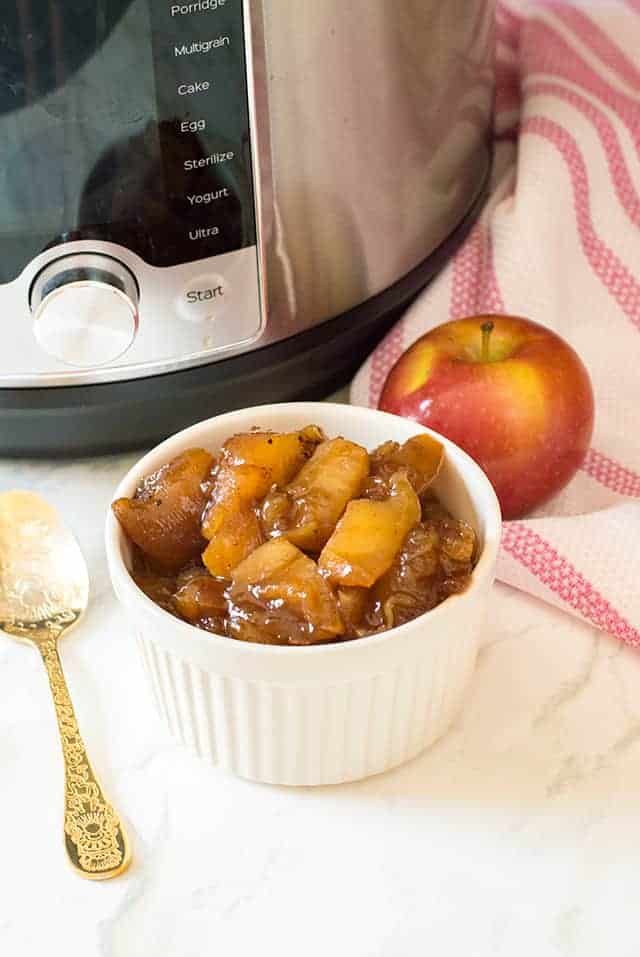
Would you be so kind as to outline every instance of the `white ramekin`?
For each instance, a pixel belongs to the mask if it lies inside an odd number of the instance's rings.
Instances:
[[[414,757],[443,734],[457,712],[473,670],[493,578],[501,527],[499,506],[491,484],[478,466],[455,445],[439,436],[446,449],[446,460],[435,489],[450,511],[474,525],[483,549],[468,589],[415,620],[386,633],[345,643],[310,647],[278,647],[246,643],[206,633],[165,613],[141,592],[128,574],[129,547],[118,523],[110,512],[106,524],[106,548],[113,586],[132,623],[160,713],[175,737],[203,758],[238,775],[261,782],[288,785],[318,785],[351,781],[388,770]],[[132,495],[140,479],[191,446],[217,450],[228,436],[255,426],[277,430],[297,429],[311,423],[320,425],[329,436],[342,435],[371,449],[389,438],[402,442],[425,429],[414,422],[371,409],[326,403],[291,403],[240,410],[194,425],[157,446],[129,471],[113,497]]]

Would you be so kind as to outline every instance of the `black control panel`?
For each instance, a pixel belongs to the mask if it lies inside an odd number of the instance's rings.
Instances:
[[[252,246],[257,241],[242,0],[69,0],[53,4],[48,0],[3,0],[0,21],[0,284],[15,278],[34,257],[49,247],[75,240],[102,240],[121,244],[155,266],[177,265]]]
[[[152,3],[156,91],[166,194],[173,217],[185,227],[176,248],[178,262],[231,251],[255,242],[255,224],[242,0],[197,0],[185,2]]]

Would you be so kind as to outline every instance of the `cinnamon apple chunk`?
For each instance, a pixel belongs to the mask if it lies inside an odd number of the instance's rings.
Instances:
[[[229,577],[233,570],[264,541],[260,525],[254,511],[250,509],[245,509],[228,516],[209,543],[202,556],[202,560],[207,569],[212,576],[222,578]]]
[[[224,634],[227,607],[224,592],[228,582],[211,576],[202,568],[179,587],[174,596],[174,604],[179,615],[190,623],[200,623],[207,626],[208,630],[213,630],[222,635]]]
[[[383,500],[360,499],[350,502],[343,516],[321,554],[318,563],[320,570],[333,584],[369,588],[388,571],[401,548],[405,537],[421,519],[421,506],[417,495],[405,473],[399,471],[389,480],[389,496]]]
[[[273,498],[267,497],[264,502],[262,512],[263,528],[267,537],[284,536],[293,544],[305,551],[316,553],[320,551],[331,535],[348,502],[355,496],[359,495],[369,473],[369,458],[367,450],[357,444],[341,438],[336,438],[322,443],[283,492],[275,492]]]
[[[329,584],[320,573],[315,562],[284,538],[279,538],[262,545],[234,570],[231,584],[226,593],[228,604],[228,634],[241,640],[277,644],[306,645],[332,640],[344,632],[344,625],[340,615],[336,598]]]
[[[419,496],[423,495],[436,479],[444,462],[445,454],[444,445],[427,433],[414,436],[401,445],[393,441],[386,442],[371,453],[371,476],[365,494],[369,497],[385,497],[388,481],[398,470],[405,470],[408,478]]]
[[[112,503],[112,509],[130,540],[135,543],[143,554],[156,565],[166,570],[176,570],[198,557],[204,546],[201,530],[201,518],[206,502],[206,484],[214,463],[214,456],[202,449],[189,449],[142,481],[132,498],[122,498]]]
[[[221,451],[221,458],[202,528],[203,536],[209,540],[215,536],[227,518],[236,512],[246,510],[259,503],[273,485],[284,485],[294,477],[324,437],[322,431],[317,426],[309,426],[302,430],[290,433],[260,432],[250,432],[233,436],[226,442]]]
[[[357,637],[365,625],[365,618],[371,594],[370,590],[365,588],[344,586],[337,589],[337,597],[339,610],[345,626],[345,636],[349,638]]]

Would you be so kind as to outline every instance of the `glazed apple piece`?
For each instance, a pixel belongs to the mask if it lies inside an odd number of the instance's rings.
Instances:
[[[444,586],[449,594],[464,588],[473,568],[477,546],[476,532],[464,521],[458,520],[447,514],[446,518],[441,519],[439,523],[440,547],[440,561],[444,579]]]
[[[369,621],[376,629],[397,627],[432,609],[449,596],[465,589],[471,577],[477,544],[474,530],[464,522],[455,519],[440,505],[436,518],[427,518],[409,533],[398,556],[390,569],[376,585],[372,592]]]
[[[402,445],[392,441],[384,443],[371,454],[371,475],[365,491],[366,497],[377,498],[386,498],[388,482],[398,470],[405,470],[408,478],[418,495],[422,496],[436,479],[444,462],[445,454],[444,446],[429,434],[420,434],[411,438]]]
[[[252,509],[245,509],[228,516],[211,540],[202,556],[202,560],[211,575],[215,577],[230,577],[232,571],[264,541],[260,524],[256,515]]]
[[[147,569],[132,570],[132,576],[137,586],[156,604],[171,614],[175,614],[175,576],[164,575],[152,572]]]
[[[225,622],[227,611],[227,605],[224,592],[230,582],[215,578],[208,574],[204,569],[200,569],[182,585],[178,589],[174,597],[174,603],[177,613],[187,621],[219,634],[225,635]]]
[[[268,471],[256,465],[246,464],[233,466],[223,463],[217,468],[208,505],[206,509],[202,526],[202,534],[205,539],[210,540],[216,536],[227,520],[234,515],[249,509],[265,494],[269,487],[269,476]]]
[[[369,623],[376,630],[392,628],[402,624],[435,607],[439,600],[440,536],[435,523],[419,523],[407,536],[391,567],[373,588],[369,617]]]
[[[475,562],[478,545],[476,533],[472,527],[462,520],[454,518],[438,500],[426,498],[422,504],[422,515],[423,523],[428,523],[437,529],[440,540],[440,560],[443,573],[458,576],[470,575]]]
[[[404,473],[399,472],[390,479],[388,497],[383,501],[362,499],[350,502],[343,516],[321,554],[319,560],[319,569],[335,584],[369,588],[388,571],[400,549],[407,534],[420,521],[421,513],[420,502],[413,487]]]
[[[346,586],[336,589],[339,611],[345,626],[345,637],[354,638],[359,636],[365,627],[365,618],[370,598],[370,590],[362,587],[350,587]]]
[[[312,456],[284,491],[277,490],[263,502],[262,513],[263,528],[267,537],[286,536],[289,541],[301,549],[314,553],[319,552],[331,535],[348,502],[355,496],[359,495],[369,473],[369,456],[365,448],[342,438],[336,438],[319,444]]]
[[[322,432],[317,426],[309,426],[300,431],[288,433],[257,431],[236,435],[229,439],[222,448],[220,465],[217,470],[209,505],[204,518],[202,530],[204,537],[210,541],[230,515],[252,507],[264,497],[272,486],[286,484],[300,469],[324,437]]]
[[[275,644],[307,645],[334,639],[345,631],[333,590],[319,572],[316,563],[283,537],[262,545],[234,570],[231,585],[227,591],[229,615],[228,633],[241,640]]]
[[[213,455],[202,449],[192,449],[186,451],[145,479],[138,488],[133,498],[122,498],[112,503],[112,509],[130,540],[135,543],[143,554],[156,565],[168,571],[177,570],[198,557],[204,546],[200,525],[207,494],[206,484],[214,463]]]

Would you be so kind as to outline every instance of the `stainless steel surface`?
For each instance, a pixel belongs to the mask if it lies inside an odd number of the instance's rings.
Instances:
[[[113,243],[75,242],[47,250],[13,282],[0,288],[0,313],[12,316],[12,331],[0,352],[0,387],[51,386],[122,380],[200,365],[275,342],[329,319],[381,292],[424,260],[445,239],[473,203],[486,177],[489,162],[488,135],[493,103],[493,0],[325,0],[304,4],[291,0],[245,0],[254,166],[257,180],[259,247],[177,267],[155,268]],[[88,371],[71,370],[54,359],[47,361],[30,334],[28,291],[38,270],[66,252],[105,253],[122,261],[135,275],[140,288],[140,327],[135,342],[120,360]],[[187,322],[181,296],[198,279],[222,281],[227,290],[209,317]],[[118,27],[107,42],[116,45],[126,41]],[[207,17],[193,22],[205,35]]]
[[[116,360],[126,352],[134,340],[138,324],[138,291],[134,278],[127,268],[113,258],[94,254],[78,254],[64,257],[49,264],[36,278],[31,293],[31,308],[34,314],[34,336],[46,354],[67,364],[83,368],[95,368]]]
[[[341,313],[388,287],[427,257],[458,223],[481,187],[489,162],[487,143],[493,103],[493,0],[314,0],[313,4],[286,0],[270,0],[264,4],[273,181],[273,228],[265,235],[270,329],[281,335]]]

